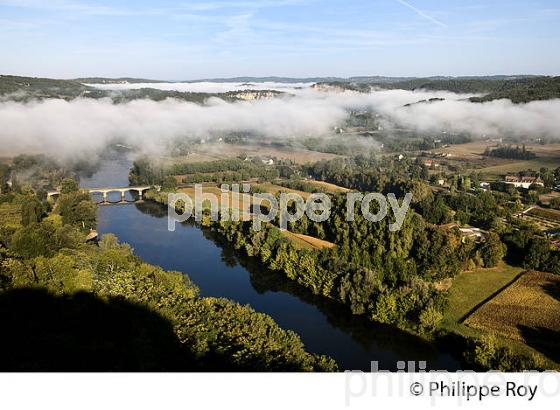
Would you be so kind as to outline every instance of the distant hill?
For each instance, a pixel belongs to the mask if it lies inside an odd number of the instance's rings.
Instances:
[[[383,86],[394,89],[417,90],[421,89],[435,91],[448,91],[458,93],[487,93],[500,88],[505,81],[516,81],[518,80],[513,80],[474,78],[466,78],[462,79],[458,78],[446,78],[444,79],[416,79],[392,83],[387,85],[377,84],[379,86]]]
[[[196,80],[198,81],[253,83],[268,82],[289,83],[315,83],[318,89],[326,89],[330,87],[341,90],[351,90],[361,92],[369,92],[375,88],[388,89],[446,91],[470,94],[478,94],[482,96],[470,98],[471,102],[482,102],[500,99],[509,99],[515,103],[560,98],[560,77],[530,76],[520,75],[514,76],[463,77],[441,77],[419,78],[390,77],[374,76],[352,77],[348,79],[333,77],[324,78],[250,77],[240,77],[225,79]],[[214,96],[229,100],[239,99],[232,93],[210,94],[159,90],[147,87],[136,90],[107,91],[94,88],[83,84],[154,83],[163,82],[158,80],[137,79],[125,77],[112,79],[113,78],[92,77],[69,80],[0,75],[0,95],[8,95],[15,100],[27,100],[33,98],[54,98],[73,99],[78,97],[97,98],[111,97],[115,102],[124,102],[136,99],[147,98],[158,101],[171,97],[186,101],[201,102]]]
[[[78,78],[70,80],[73,81],[85,84],[123,84],[152,83],[168,83],[168,81],[159,80],[143,79],[126,77],[116,78],[94,77],[87,77],[83,78]]]
[[[500,99],[508,99],[515,103],[521,103],[539,100],[547,100],[560,98],[560,77],[539,77],[535,78],[528,78],[511,81],[506,81],[485,96],[470,98],[474,102],[482,102]]]
[[[387,79],[375,81],[364,81],[358,82],[349,80],[321,82],[317,83],[318,88],[326,86],[355,91],[368,92],[375,88],[386,89],[445,91],[464,94],[482,94],[482,96],[469,98],[473,102],[482,102],[500,99],[509,99],[515,103],[521,103],[533,101],[560,98],[560,77],[528,76],[491,76],[493,77],[421,78],[396,81],[391,81]]]
[[[66,80],[61,80],[44,78],[26,77],[6,75],[0,75],[0,95],[19,93],[40,98],[74,98],[83,94],[88,91],[94,91],[94,89],[86,86],[76,81]]]
[[[240,95],[236,92],[220,93],[204,93],[161,90],[147,87],[138,89],[124,90],[103,90],[87,86],[81,83],[85,79],[65,80],[4,75],[0,75],[0,96],[5,96],[14,101],[28,101],[32,99],[43,99],[54,98],[70,100],[80,97],[93,99],[110,98],[117,104],[139,99],[149,99],[155,101],[161,101],[167,98],[172,98],[201,104],[211,97],[218,97],[226,101],[235,101],[247,99],[248,95]],[[281,93],[265,90],[251,91],[256,94],[255,98],[269,94],[273,96]],[[107,84],[115,83],[126,79],[104,79]],[[137,83],[154,80],[127,79]],[[101,80],[101,78],[88,78],[92,80]]]

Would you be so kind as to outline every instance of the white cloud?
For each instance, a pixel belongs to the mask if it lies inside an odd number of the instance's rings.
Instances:
[[[394,0],[397,2],[412,10],[420,16],[425,19],[441,27],[447,27],[447,25],[433,17],[409,3],[408,1],[402,0]]]

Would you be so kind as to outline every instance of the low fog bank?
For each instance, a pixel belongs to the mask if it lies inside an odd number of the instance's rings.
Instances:
[[[299,135],[318,135],[330,132],[333,126],[343,120],[347,114],[342,107],[330,104],[326,101],[276,99],[259,102],[227,103],[218,99],[212,99],[204,106],[172,99],[159,102],[148,100],[138,100],[123,104],[113,104],[110,99],[101,100],[77,99],[69,102],[62,100],[48,100],[26,103],[0,102],[0,145],[9,147],[11,151],[40,151],[53,155],[71,156],[83,152],[97,152],[113,140],[132,145],[147,153],[163,153],[170,142],[182,138],[198,138],[232,132],[242,132],[280,138]]]
[[[103,90],[115,91],[130,90],[135,90],[145,88],[151,88],[164,91],[193,92],[200,93],[225,93],[234,91],[257,90],[271,90],[285,92],[294,93],[303,88],[308,88],[315,83],[288,83],[266,82],[250,82],[246,83],[236,82],[202,82],[184,83],[118,83],[96,84],[86,84],[86,85]]]
[[[54,99],[26,102],[0,101],[0,155],[7,153],[41,152],[66,159],[100,152],[107,144],[116,141],[132,145],[146,153],[156,154],[165,153],[170,144],[179,139],[194,138],[237,132],[263,136],[268,138],[315,137],[331,134],[335,126],[344,124],[351,110],[372,110],[384,118],[384,125],[395,125],[425,132],[470,132],[474,137],[493,136],[539,136],[560,139],[560,100],[540,101],[516,105],[504,99],[480,104],[467,102],[467,96],[444,92],[435,92],[394,90],[376,91],[369,94],[324,92],[304,88],[295,96],[247,102],[227,103],[214,97],[202,105],[171,99],[160,102],[149,100],[139,100],[114,105],[110,99],[97,100],[82,98],[69,101]],[[431,102],[419,102],[432,98],[445,99]]]

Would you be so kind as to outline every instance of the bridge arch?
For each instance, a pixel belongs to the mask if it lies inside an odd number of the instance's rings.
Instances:
[[[138,195],[138,200],[142,200],[144,193],[150,189],[150,186],[131,186],[127,187],[113,187],[91,188],[83,188],[91,194],[101,194],[103,198],[103,203],[109,203],[108,197],[109,193],[116,192],[120,192],[120,202],[127,202],[125,196],[126,192],[136,192]],[[60,195],[60,191],[56,190],[57,191],[49,191],[47,194],[47,199],[52,200],[56,197]]]

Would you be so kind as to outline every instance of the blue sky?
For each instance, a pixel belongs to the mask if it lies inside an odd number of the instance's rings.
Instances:
[[[560,2],[556,0],[440,0],[286,0],[178,1],[0,0],[0,73],[66,78],[80,76],[129,76],[170,80],[241,76],[343,76],[366,75],[408,76],[515,74],[560,74]]]

